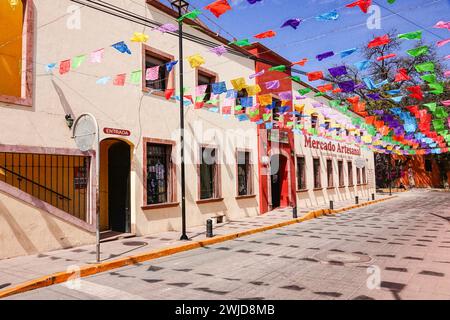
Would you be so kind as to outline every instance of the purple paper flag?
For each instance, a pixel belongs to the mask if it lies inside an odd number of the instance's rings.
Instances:
[[[326,52],[318,55],[316,57],[318,61],[321,61],[327,58],[334,56],[334,52],[332,51],[328,51],[330,52]]]
[[[354,81],[350,80],[350,81],[339,82],[338,85],[344,93],[354,92],[353,91],[355,90],[355,85]]]
[[[333,77],[336,77],[347,74],[347,70],[345,66],[338,66],[340,67],[336,67],[328,69],[330,73]]]
[[[212,52],[219,56],[221,56],[226,53],[228,52],[224,45],[220,45],[222,46],[215,47],[211,49],[210,48],[210,52]]]
[[[280,87],[280,82],[279,80],[275,80],[273,81],[267,82],[266,85],[266,89],[270,90],[277,89]]]
[[[265,74],[265,70],[263,70],[259,72],[251,75],[250,74],[249,79],[253,79],[257,77],[261,76]]]
[[[367,94],[367,98],[368,97],[373,100],[377,101],[381,99],[379,94],[378,93],[374,93],[372,94]]]
[[[279,95],[280,99],[283,100],[292,100],[292,93],[291,91],[288,91],[284,92],[280,92]]]
[[[293,28],[293,29],[297,29],[300,24],[303,21],[300,19],[296,18],[294,19],[290,19],[283,23],[283,26],[282,24],[281,28],[289,26]]]
[[[168,32],[173,32],[178,31],[178,26],[175,25],[170,23],[166,23],[168,24],[164,24],[156,28],[158,30],[163,33]]]

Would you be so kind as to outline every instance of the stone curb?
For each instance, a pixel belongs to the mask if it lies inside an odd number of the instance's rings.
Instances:
[[[395,198],[398,196],[393,196],[382,199],[367,202],[338,209],[333,210],[329,209],[322,209],[309,212],[302,217],[263,227],[243,231],[236,233],[225,235],[181,245],[156,250],[101,263],[83,266],[78,270],[59,272],[34,279],[4,290],[0,290],[0,299],[13,295],[65,282],[77,278],[81,278],[119,268],[130,265],[135,265],[139,263],[203,247],[270,230],[298,223],[320,217],[320,216],[334,214],[374,204]]]

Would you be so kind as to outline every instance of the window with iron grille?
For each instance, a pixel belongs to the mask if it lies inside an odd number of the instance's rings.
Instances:
[[[252,184],[252,167],[250,161],[250,152],[238,151],[237,155],[238,185],[238,195],[241,196],[252,195],[253,191]]]
[[[317,129],[318,127],[318,116],[316,115],[312,115],[311,118],[311,128],[313,129]]]
[[[350,160],[348,163],[347,161],[348,169],[348,184],[349,186],[353,186],[353,170],[352,163]]]
[[[366,168],[364,166],[362,169],[362,176],[363,184],[366,184],[367,182]]]
[[[320,159],[313,159],[313,165],[314,183],[314,188],[317,189],[321,188],[322,187],[321,180],[320,169],[321,171],[320,164]]]
[[[357,177],[357,184],[360,185],[361,183],[361,173],[359,168],[356,169]]]
[[[338,168],[339,182],[339,186],[341,187],[345,186],[344,177],[343,166],[343,162],[344,161],[340,160],[338,162]]]
[[[172,147],[171,145],[152,143],[147,143],[147,205],[161,204],[171,202],[170,193],[172,186],[171,171],[172,165],[171,161]]]
[[[329,188],[334,186],[333,175],[333,167],[332,160],[330,159],[328,159],[326,163],[327,163],[327,178],[328,186]]]
[[[87,203],[89,192],[89,157],[68,155],[0,152],[0,181],[8,184],[77,218],[87,222],[88,218],[87,207]]]
[[[170,59],[155,55],[155,54],[149,51],[146,51],[145,56],[145,70],[154,67],[159,66],[158,79],[154,80],[146,80],[146,88],[164,91],[168,89],[169,77],[169,73],[166,68],[165,64],[171,61]]]
[[[426,159],[425,162],[425,168],[426,172],[432,172],[432,161],[430,159]]]
[[[200,188],[200,200],[211,199],[219,198],[218,177],[217,151],[216,148],[202,147],[201,150],[201,161],[199,170]]]
[[[306,183],[306,177],[305,158],[303,157],[297,157],[297,189],[299,190],[303,190],[307,188]]]

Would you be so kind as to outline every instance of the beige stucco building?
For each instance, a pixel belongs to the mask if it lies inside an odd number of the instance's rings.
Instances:
[[[16,85],[3,85],[0,95],[0,259],[86,244],[95,242],[96,218],[96,161],[99,156],[100,227],[105,237],[121,233],[143,235],[181,228],[180,139],[180,104],[175,98],[167,99],[164,94],[174,88],[174,95],[180,95],[178,64],[169,71],[166,65],[179,60],[177,35],[156,30],[159,25],[176,24],[177,13],[154,0],[115,1],[110,2],[152,22],[146,26],[65,0],[23,0],[23,29],[12,28],[9,37],[1,38],[0,56],[4,65],[19,63],[20,76],[12,69],[2,69]],[[191,105],[185,108],[186,178],[186,219],[188,227],[202,225],[210,217],[223,216],[227,219],[258,215],[268,210],[262,210],[261,177],[270,173],[260,169],[270,163],[261,152],[259,126],[253,121],[240,121],[224,107],[232,107],[222,93],[218,103],[197,108]],[[355,196],[368,197],[373,191],[373,153],[361,149],[361,155],[351,155],[305,147],[305,137],[295,135],[293,154],[296,160],[288,166],[289,174],[285,176],[288,190],[294,189],[283,202],[283,182],[277,185],[278,204],[270,203],[269,208],[291,205],[309,207],[332,200],[349,199]],[[201,54],[206,62],[199,68],[191,68],[184,59],[184,82],[186,99],[195,102],[197,86],[225,81],[230,90],[230,80],[244,77],[248,86],[256,83],[248,77],[256,72],[254,55],[236,46],[222,57],[210,51],[212,47],[227,45],[228,41],[208,29],[199,21],[188,21],[183,25],[188,36],[184,41],[184,57]],[[101,140],[99,151],[80,152],[69,127],[72,120],[86,113],[92,114],[98,122]],[[135,32],[147,34],[149,38],[146,43],[129,41]],[[145,80],[145,70],[159,66],[156,80]],[[131,53],[121,53],[110,45],[125,41]],[[331,173],[336,184],[328,185],[327,162],[330,158],[334,169]],[[71,58],[70,71],[60,73],[60,63]],[[315,183],[315,157],[319,159],[320,184]],[[125,85],[112,84],[121,74],[126,74]],[[349,181],[347,163],[352,163],[351,171],[359,180]],[[365,161],[364,171],[354,164],[359,157]],[[144,71],[138,82],[130,73],[139,70]],[[306,109],[316,100],[312,95],[305,100]],[[0,9],[12,16],[10,9],[4,5]],[[294,82],[291,87],[294,92],[302,86]],[[342,159],[346,169],[337,169]],[[102,49],[103,56],[100,63],[98,52]],[[207,91],[206,95],[213,100],[214,95]],[[306,162],[299,170],[301,158]],[[338,184],[341,170],[343,182]]]

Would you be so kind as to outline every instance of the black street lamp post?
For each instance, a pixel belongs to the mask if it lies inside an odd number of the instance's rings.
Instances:
[[[183,22],[178,20],[179,28],[179,67],[180,73],[179,71],[180,86],[179,90],[180,94],[180,145],[181,167],[181,190],[182,228],[182,234],[180,240],[189,240],[186,231],[186,216],[185,193],[186,189],[185,184],[185,163],[184,152],[185,154],[184,145],[184,89],[183,66]],[[173,8],[178,10],[178,16],[181,17],[183,10],[187,11],[189,3],[183,0],[171,0],[171,4]]]

